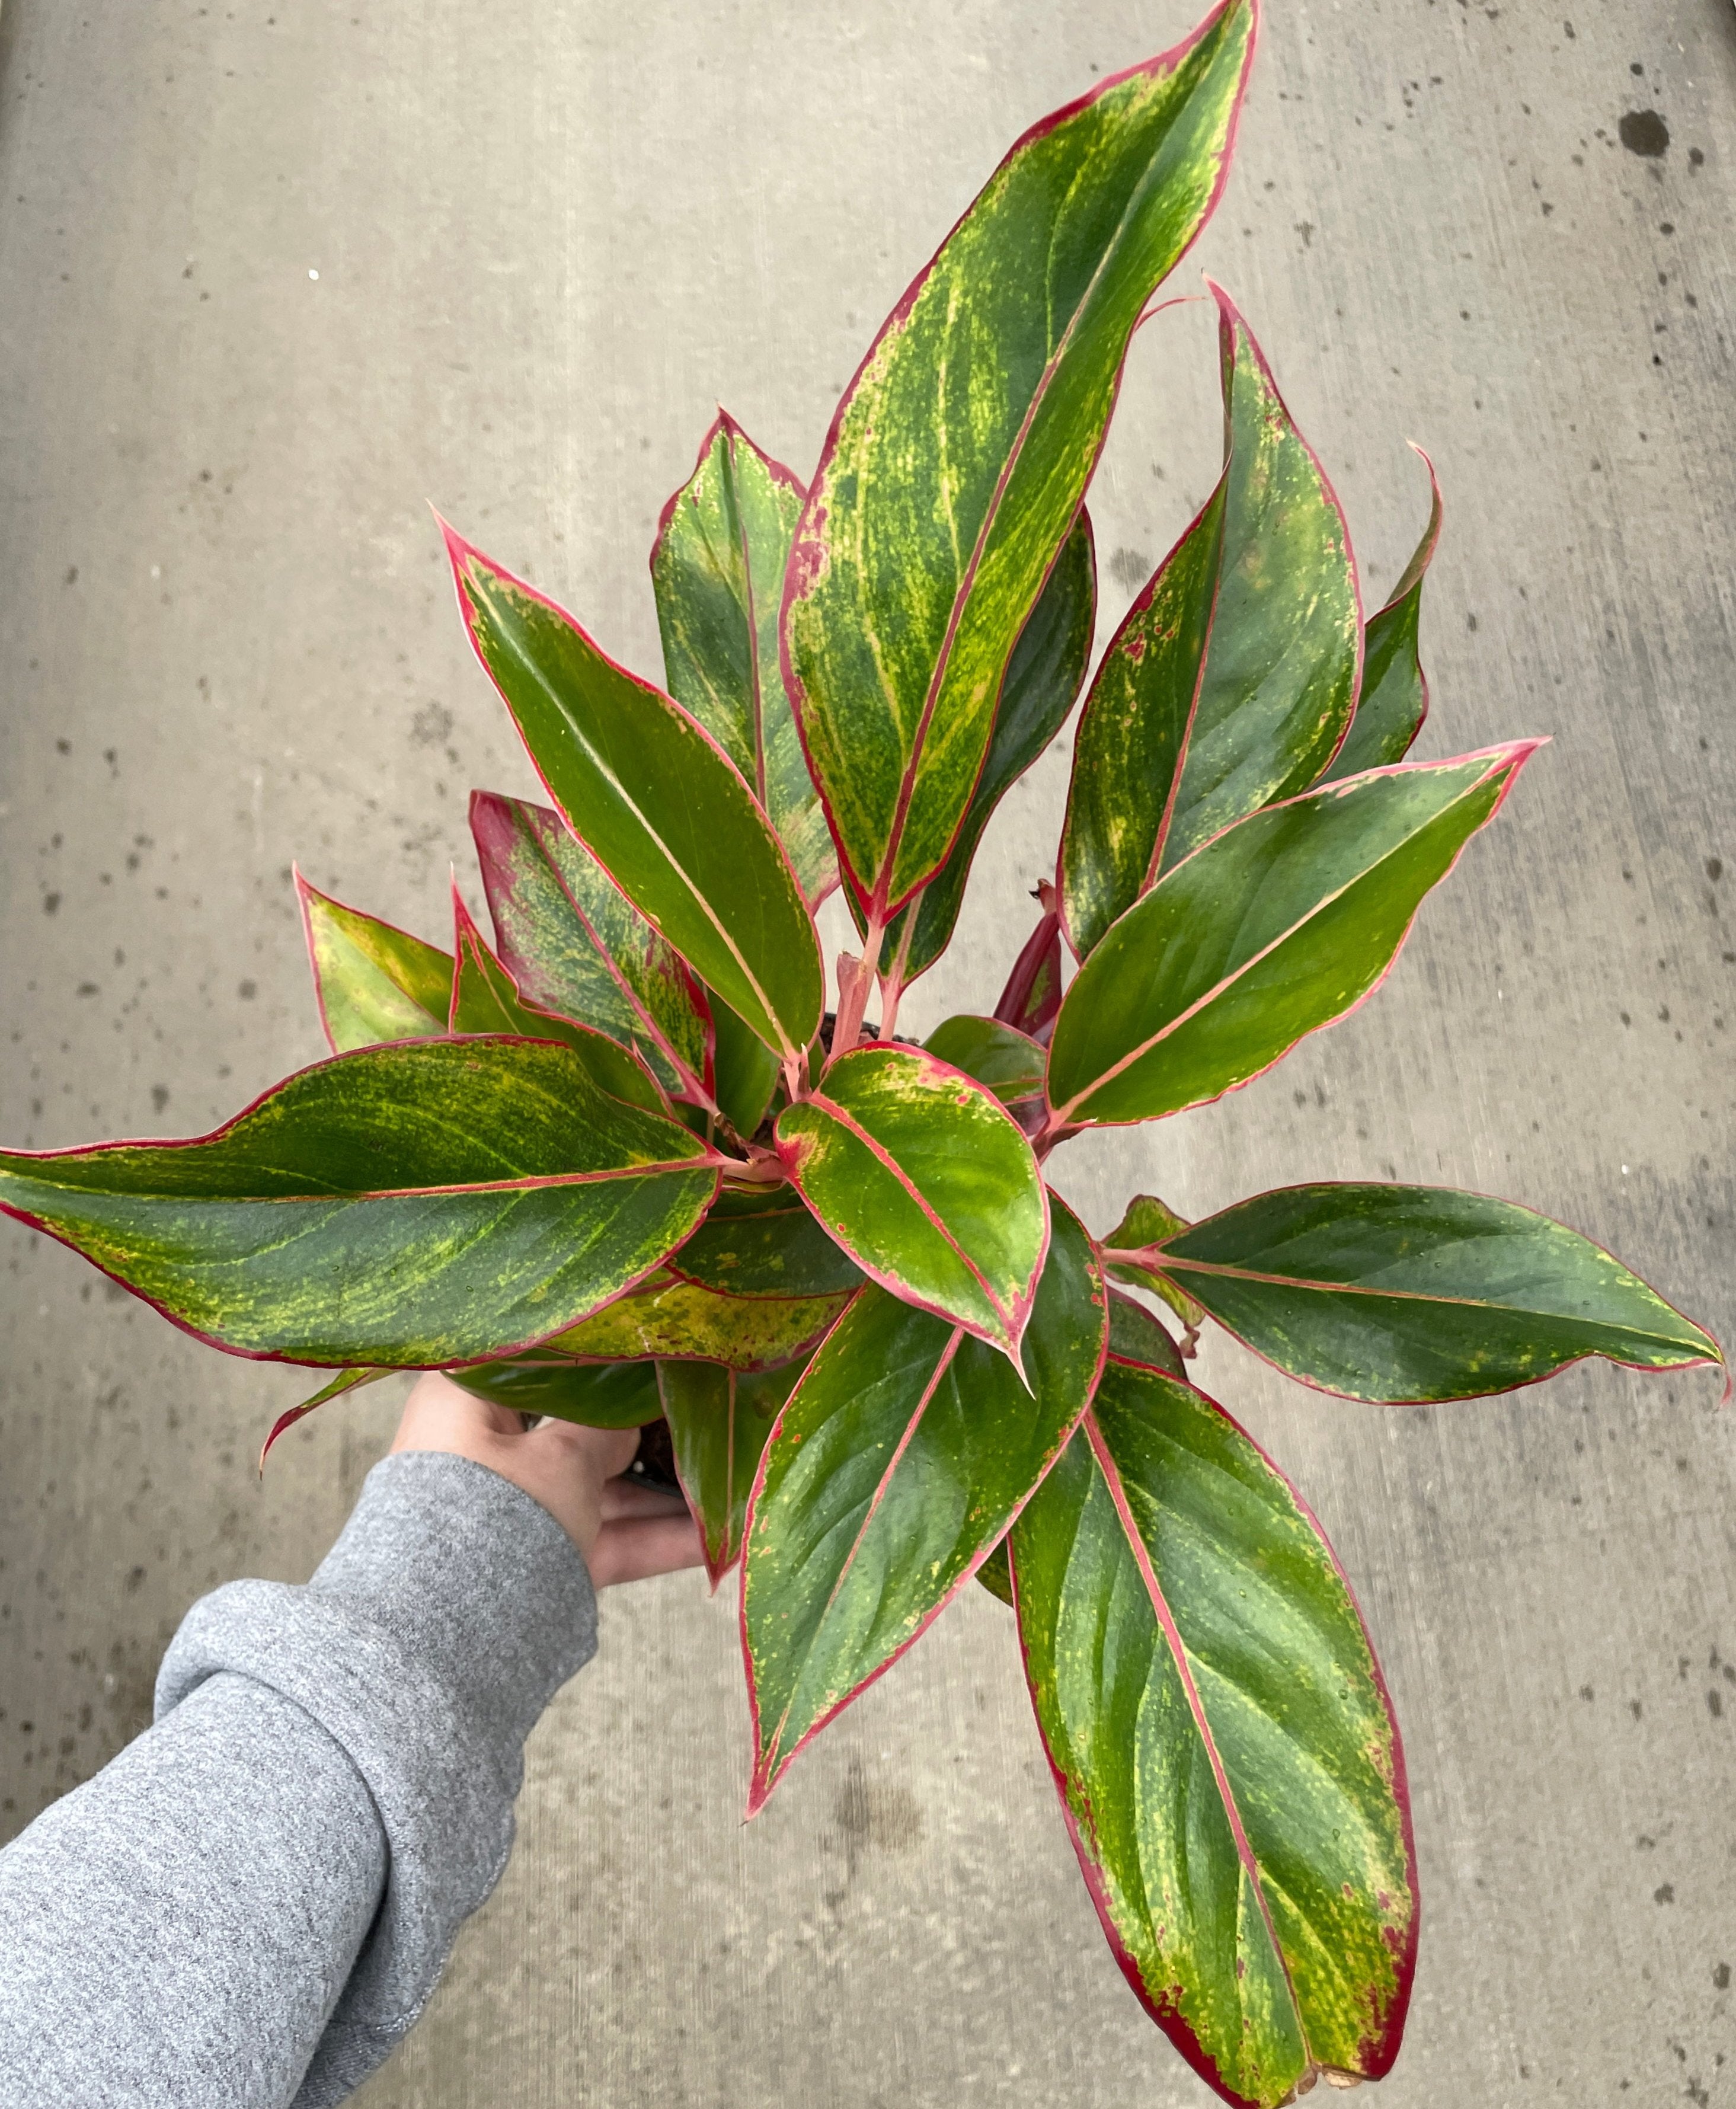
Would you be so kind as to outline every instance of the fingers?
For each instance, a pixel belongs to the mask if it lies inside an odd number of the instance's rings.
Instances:
[[[602,1524],[587,1559],[593,1582],[597,1590],[703,1565],[704,1555],[697,1529],[685,1513],[658,1517],[620,1518]]]
[[[595,1429],[550,1418],[527,1432],[517,1412],[470,1394],[438,1372],[421,1377],[410,1394],[393,1446],[395,1451],[440,1451],[465,1456],[501,1474],[540,1503],[568,1533],[586,1559],[597,1588],[702,1565],[701,1542],[680,1496],[622,1478],[639,1447],[640,1429]]]
[[[608,1479],[602,1488],[601,1511],[604,1522],[628,1518],[687,1514],[687,1506],[683,1496],[625,1477]]]
[[[625,1471],[637,1453],[641,1432],[638,1429],[599,1429],[552,1419],[543,1421],[525,1438],[553,1461],[569,1461],[606,1480]]]

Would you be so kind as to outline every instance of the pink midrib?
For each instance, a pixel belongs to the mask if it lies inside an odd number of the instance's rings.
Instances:
[[[1145,187],[1143,177],[1123,210],[1116,227],[1044,368],[995,482],[963,576],[956,593],[901,784],[880,873],[873,890],[872,909],[883,917],[889,904],[891,884],[929,729],[949,668],[952,649],[1011,478],[1022,460],[1025,445],[1057,372],[1073,342],[1080,322],[1116,251]],[[1061,529],[1062,543],[1077,510]]]
[[[882,1474],[813,1632],[818,1636],[848,1577],[868,1532],[882,1505],[887,1490],[939,1386],[954,1359],[963,1335],[963,1328],[954,1327]],[[769,1780],[772,1774],[796,1693],[793,1688],[771,1736],[766,1741],[756,1772]]]
[[[835,1121],[871,1153],[918,1208],[927,1221],[967,1269],[1003,1325],[1009,1339],[1013,1335],[1013,1314],[989,1283],[980,1266],[971,1258],[936,1211],[888,1150],[836,1100],[818,1094],[807,1102]]]
[[[1187,1651],[1130,1507],[1119,1470],[1104,1438],[1093,1408],[1088,1408],[1082,1422],[1159,1627],[1163,1633],[1209,1762],[1241,1866],[1251,1889],[1274,1956],[1283,1972],[1309,2065],[1318,2063],[1308,2043],[1301,2007],[1264,1891],[1258,1863],[1249,1840],[1192,1670]]]
[[[1381,855],[1374,863],[1352,875],[1342,885],[1319,897],[1303,915],[1164,1024],[1161,1028],[1099,1074],[1053,1113],[1053,1126],[1064,1125],[1083,1104],[1172,1036],[1297,935],[1354,887],[1362,883],[1453,810],[1453,806],[1475,795],[1496,775],[1513,766],[1510,756],[1498,762],[1441,810],[1430,815]],[[1179,872],[1191,858],[1172,868]],[[1268,811],[1282,810],[1282,806],[1260,809]]]

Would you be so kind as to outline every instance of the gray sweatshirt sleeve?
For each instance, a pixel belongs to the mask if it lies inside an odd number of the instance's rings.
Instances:
[[[438,1980],[459,1924],[489,1894],[508,1858],[525,1739],[555,1691],[595,1652],[595,1598],[581,1558],[560,1525],[532,1498],[485,1467],[445,1454],[408,1452],[377,1465],[343,1535],[307,1586],[236,1582],[196,1604],[170,1646],[158,1678],[156,1723],[99,1775],[45,1812],[0,1855],[0,2102],[49,2109],[327,2109],[358,2087],[409,2029]]]

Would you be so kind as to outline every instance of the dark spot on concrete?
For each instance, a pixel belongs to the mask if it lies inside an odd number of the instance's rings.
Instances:
[[[870,1783],[859,1764],[853,1764],[834,1805],[833,1817],[852,1855],[868,1849],[901,1851],[916,1846],[924,1832],[922,1806],[906,1788]]]
[[[1629,1701],[1629,1709],[1633,1718],[1637,1721],[1642,1717],[1642,1702],[1636,1700]]]
[[[1705,868],[1707,877],[1713,883],[1716,884],[1722,878],[1724,868],[1721,860],[1716,856],[1711,856],[1706,859]]]
[[[1578,1696],[1583,1701],[1590,1702],[1594,1699],[1594,1691],[1592,1687],[1588,1684],[1580,1687]]]
[[[1659,224],[1659,233],[1666,236],[1673,236],[1676,230],[1674,224],[1667,221]],[[1645,436],[1642,433],[1641,436],[1643,440]]]
[[[57,752],[64,756],[71,752],[71,742],[63,738],[56,739],[56,747]]]
[[[169,1087],[159,1082],[151,1087],[151,1097],[154,1109],[160,1113],[165,1110],[169,1102],[170,1095]]]
[[[1570,40],[1576,38],[1576,34],[1573,25],[1571,20],[1563,20],[1563,29],[1566,35]]]
[[[1703,150],[1698,147],[1689,148],[1688,159],[1691,169],[1697,169],[1704,165],[1705,157]]]
[[[59,892],[51,892],[45,896],[43,901],[43,913],[52,915],[56,913],[61,903],[62,896]]]
[[[1662,1905],[1672,1904],[1675,1899],[1673,1885],[1667,1882],[1660,1885],[1653,1893],[1655,1904]]]
[[[412,738],[417,745],[430,746],[443,743],[452,732],[454,720],[450,710],[436,702],[422,706],[414,714],[412,727]]]
[[[124,1586],[128,1593],[134,1593],[142,1584],[146,1578],[146,1569],[142,1565],[136,1565],[129,1571]]]
[[[244,979],[238,985],[238,995],[243,1000],[251,1000],[257,996],[257,983],[251,979]]]
[[[65,584],[70,586],[76,583],[79,575],[79,570],[77,565],[71,565],[68,569],[65,576]]]
[[[1478,628],[1478,619],[1475,614],[1468,614],[1467,619],[1468,629],[1470,632],[1475,633]]]
[[[1644,70],[1642,62],[1630,62],[1630,73],[1635,76],[1643,76]]]
[[[1111,577],[1130,594],[1135,592],[1146,580],[1152,569],[1152,560],[1144,553],[1130,548],[1124,547],[1116,549],[1110,559],[1108,567]]]
[[[1624,113],[1618,124],[1618,133],[1622,145],[1635,155],[1647,158],[1659,158],[1667,151],[1671,137],[1665,120],[1657,111],[1648,110]]]
[[[1707,1691],[1706,1696],[1708,1711],[1714,1718],[1721,1718],[1723,1709],[1722,1696],[1717,1689],[1714,1688]]]
[[[1721,1962],[1714,1967],[1712,1973],[1712,1980],[1715,1988],[1721,1990],[1729,1989],[1731,1980],[1731,1969],[1729,1962]]]
[[[94,996],[99,993],[98,987],[96,983],[86,981],[79,984],[75,992],[79,998]]]

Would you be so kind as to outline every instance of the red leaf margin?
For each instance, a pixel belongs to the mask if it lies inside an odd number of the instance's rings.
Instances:
[[[591,652],[622,680],[683,722],[714,753],[740,784],[763,824],[766,837],[783,866],[794,896],[807,914],[818,959],[819,944],[813,913],[780,836],[760,806],[757,797],[723,747],[702,724],[662,689],[631,671],[606,652],[570,612],[470,542],[436,511],[435,515],[450,562],[461,618],[474,654],[517,729],[517,718],[488,663],[479,639],[462,559],[471,557],[577,633]],[[692,973],[693,970],[658,924],[632,897],[599,855],[585,842],[600,870]],[[521,731],[519,738],[532,768],[564,823],[582,843],[585,840],[564,808]],[[798,1059],[805,1048],[787,1050],[787,1059]],[[760,993],[769,1018],[774,1017],[770,1000]]]
[[[1710,1356],[1691,1357],[1678,1363],[1657,1365],[1630,1362],[1594,1349],[1571,1358],[1544,1374],[1511,1384],[1441,1400],[1376,1401],[1335,1391],[1315,1380],[1283,1368],[1209,1310],[1206,1315],[1247,1353],[1289,1381],[1295,1382],[1324,1397],[1342,1398],[1354,1404],[1373,1406],[1400,1413],[1418,1406],[1466,1403],[1485,1398],[1510,1396],[1562,1375],[1589,1361],[1598,1360],[1644,1375],[1658,1375],[1667,1370],[1724,1367],[1726,1373],[1725,1388],[1718,1403],[1727,1406],[1736,1391],[1736,1378],[1721,1342],[1705,1326],[1691,1318],[1643,1278],[1635,1276],[1646,1289],[1676,1316],[1711,1340],[1716,1353]],[[1454,1188],[1443,1190],[1519,1208],[1571,1232],[1630,1275],[1634,1272],[1620,1257],[1577,1228],[1506,1196],[1485,1194],[1475,1190]],[[1229,1204],[1231,1208],[1282,1194],[1317,1189],[1323,1185],[1375,1185],[1404,1187],[1413,1184],[1406,1181],[1302,1181],[1244,1198],[1244,1201]],[[1216,1266],[1202,1266],[1179,1258],[1166,1266],[1157,1266],[1152,1271],[1184,1276],[1189,1270],[1212,1274],[1238,1271]],[[1335,1293],[1401,1295],[1402,1292],[1360,1290],[1351,1285],[1305,1282],[1297,1285]],[[1213,1219],[1207,1216],[1186,1226],[1190,1231]],[[1177,1279],[1174,1285],[1186,1292],[1185,1279]],[[1165,1249],[1161,1242],[1154,1249],[1161,1254]],[[1214,1213],[1228,1213],[1229,1208]]]
[[[1490,811],[1463,842],[1444,871],[1423,895],[1380,974],[1362,995],[1337,1014],[1310,1028],[1260,1070],[1224,1087],[1211,1099],[1193,1102],[1177,1113],[1196,1111],[1247,1087],[1275,1069],[1303,1040],[1331,1029],[1353,1017],[1380,991],[1400,958],[1427,899],[1450,878],[1472,843],[1498,816],[1526,764],[1537,751],[1550,743],[1550,735],[1525,738],[1437,761],[1399,761],[1323,784],[1319,783],[1259,812],[1281,811],[1287,806],[1328,793],[1341,793],[1373,778],[1414,770],[1444,769],[1459,762],[1488,758],[1491,765],[1468,794],[1504,768],[1507,779]],[[1090,1119],[1075,1125],[1063,1119],[1069,1109],[1055,1109],[1048,1097],[1045,1079],[1045,1103],[1049,1109],[1046,1134],[1051,1141],[1089,1129],[1107,1129],[1141,1125],[1147,1116],[1121,1121]],[[1166,881],[1235,828],[1258,816],[1244,815],[1207,839],[1164,875]],[[1086,1097],[1102,1085],[1101,1077],[1077,1096]],[[1156,1117],[1166,1119],[1178,1117],[1173,1113]]]
[[[755,1817],[796,1758],[854,1700],[896,1664],[974,1578],[991,1552],[1005,1540],[1005,1531],[981,1549],[903,1643],[811,1725],[768,1774],[762,1768],[763,1728],[746,1618],[746,1547],[751,1541],[765,1475],[766,1461],[782,1431],[785,1416],[812,1372],[811,1362],[769,1430],[753,1483],[744,1520],[738,1622],[755,1759],[743,1821]],[[1009,1532],[1090,1408],[1107,1358],[1109,1335],[1108,1281],[1098,1246],[1086,1232],[1094,1303],[1102,1314],[1099,1353],[1081,1402],[1029,1492],[1013,1510],[1005,1529]],[[957,1328],[921,1405],[925,1408],[934,1386],[955,1355],[963,1330]],[[841,1324],[867,1286],[854,1292],[834,1323]],[[918,1416],[914,1416],[895,1456],[901,1456]],[[891,1466],[877,1491],[875,1506],[883,1493]],[[1050,1199],[1079,1220],[1057,1194]],[[823,1339],[814,1353],[817,1362]]]
[[[1218,0],[1206,16],[1185,37],[1165,52],[1101,78],[1091,88],[1033,123],[1017,138],[906,288],[868,347],[835,408],[792,542],[778,618],[780,666],[806,761],[835,843],[841,878],[865,916],[873,917],[875,892],[865,892],[843,848],[830,804],[809,747],[800,698],[805,698],[791,660],[788,643],[789,612],[821,558],[811,540],[823,508],[818,498],[824,472],[837,446],[845,411],[885,338],[907,319],[941,254],[969,216],[978,199],[1017,154],[1074,117],[1098,98],[1138,75],[1173,73],[1234,7],[1246,4],[1251,18],[1247,43],[1231,107],[1215,180],[1193,233],[1170,268],[1176,269],[1215,215],[1233,163],[1250,75],[1262,31],[1261,0]],[[1136,317],[1109,388],[1108,406],[1095,454],[1082,483],[1079,504],[1062,526],[1054,552],[1031,602],[1034,609],[1086,499],[1107,437],[1134,337],[1150,309]],[[916,761],[913,756],[900,793],[895,833],[882,860],[882,879],[888,878],[895,856]],[[927,877],[894,902],[889,897],[879,904],[882,922],[888,922],[921,892]],[[945,866],[967,817],[975,782],[937,869]],[[943,650],[943,662],[949,650],[959,606],[957,594]],[[937,691],[933,677],[918,738],[926,729]],[[979,782],[992,739],[993,719],[976,777]],[[1011,467],[1002,472],[1003,488]],[[981,553],[981,539],[971,569]]]
[[[19,1160],[39,1163],[126,1149],[183,1149],[219,1140],[288,1085],[319,1069],[388,1047],[423,1048],[457,1040],[473,1047],[491,1042],[524,1045],[515,1035],[432,1036],[349,1050],[309,1064],[272,1084],[219,1127],[200,1136],[175,1138],[115,1138],[98,1145],[5,1153]],[[0,1199],[0,1213],[65,1246],[180,1330],[206,1346],[250,1362],[313,1368],[340,1368],[351,1366],[350,1358],[322,1363],[276,1351],[237,1348],[204,1332],[133,1285],[35,1213]],[[688,1157],[629,1167],[619,1172],[568,1174],[530,1180],[472,1182],[465,1185],[382,1190],[354,1199],[383,1199],[427,1194],[503,1191],[516,1186],[535,1188],[644,1176],[661,1170],[714,1170],[719,1186],[724,1170],[738,1168],[737,1161],[713,1149]],[[424,1365],[395,1364],[390,1368],[462,1368],[480,1366],[544,1344],[583,1319],[568,1319],[561,1325],[476,1356]],[[662,1254],[606,1301],[610,1303],[639,1288],[666,1259]],[[607,1304],[599,1304],[582,1317],[596,1316]]]
[[[1220,366],[1227,393],[1238,332],[1245,339],[1254,364],[1316,474],[1328,507],[1340,523],[1355,616],[1354,672],[1348,711],[1338,739],[1305,790],[1317,786],[1347,739],[1361,693],[1365,656],[1365,624],[1359,575],[1347,515],[1319,454],[1289,411],[1264,350],[1236,302],[1209,274],[1204,281],[1218,310]],[[1226,446],[1223,468],[1210,496],[1199,508],[1129,607],[1097,666],[1082,707],[1075,752],[1104,671],[1116,656],[1123,635],[1148,612],[1157,586],[1219,499],[1231,467],[1226,400]],[[1199,702],[1215,630],[1222,576],[1221,564],[1212,584],[1211,605],[1187,720],[1179,741],[1176,763],[1139,896],[1141,899],[1157,880],[1195,727]],[[1071,782],[1053,881],[1057,901],[1062,902],[1062,932],[1075,960],[1081,955],[1065,916],[1061,860],[1072,817],[1073,788]],[[1140,325],[1169,307],[1193,303],[1175,300],[1147,313]],[[1395,599],[1415,582],[1407,572]],[[1439,533],[1438,485],[1433,526],[1436,540]]]
[[[853,1249],[825,1222],[802,1190],[800,1176],[812,1142],[804,1136],[791,1145],[776,1138],[777,1154],[791,1185],[819,1226],[873,1282],[907,1304],[922,1311],[1006,1353],[1023,1377],[1019,1351],[1048,1253],[1052,1237],[1051,1192],[1035,1165],[1044,1218],[1039,1253],[1026,1293],[1014,1298],[1008,1321],[1011,1346],[927,1300],[910,1294],[896,1276]],[[795,1104],[816,1107],[864,1145],[884,1168],[891,1172],[948,1245],[956,1252],[997,1312],[1003,1309],[999,1298],[932,1206],[888,1151],[824,1091],[823,1086]],[[896,1043],[866,1041],[837,1060],[841,1064],[863,1053],[894,1051],[916,1058],[944,1080],[960,1082],[990,1105],[1030,1148],[1030,1138],[1007,1109],[980,1081],[922,1049]]]
[[[440,949],[368,911],[361,910],[310,884],[297,864],[291,864],[291,874],[323,1036],[335,1055],[343,1051],[337,1048],[330,1025],[312,928],[310,901],[314,898],[376,924],[395,935],[426,946],[436,951]]]
[[[548,860],[549,873],[627,1006],[643,1025],[647,1036],[687,1086],[697,1086],[702,1096],[692,1101],[715,1109],[716,1026],[706,986],[665,938],[634,907],[674,962],[691,1005],[704,1030],[703,1074],[695,1077],[624,972],[552,859]],[[526,815],[543,815],[564,833],[579,840],[560,811],[503,793],[473,789],[469,798],[468,819],[496,941],[495,956],[517,987],[521,978],[508,960],[502,911],[503,903],[512,890],[507,874],[501,816],[512,808]],[[546,1009],[523,996],[520,999],[533,1009]],[[602,1030],[581,1020],[570,1020],[594,1032]]]
[[[1422,1913],[1413,1813],[1401,1734],[1390,1691],[1359,1600],[1334,1547],[1314,1511],[1275,1461],[1220,1403],[1195,1385],[1186,1385],[1245,1441],[1288,1493],[1320,1544],[1341,1584],[1367,1645],[1372,1680],[1391,1732],[1391,1791],[1398,1809],[1412,1907],[1402,1946],[1395,1957],[1396,1983],[1382,2028],[1364,2048],[1367,2071],[1356,2077],[1378,2082],[1390,2071],[1400,2047],[1415,1977]],[[1126,1948],[1111,1914],[1102,1877],[1082,1835],[1070,1800],[1066,1777],[1054,1759],[1036,1709],[1034,1682],[1021,1625],[1020,1649],[1039,1736],[1084,1881],[1111,1951],[1139,2002],[1183,2059],[1215,2093],[1239,2109],[1260,2109],[1260,2105],[1227,2087],[1197,2036],[1181,2016],[1146,1985],[1139,1963]],[[1224,1794],[1243,1867],[1251,1877],[1274,1951],[1288,1980],[1289,1967],[1273,1927],[1257,1869],[1229,1796]],[[1143,1542],[1130,1527],[1118,1476],[1108,1484],[1134,1556],[1154,1598],[1161,1598]],[[1018,1601],[1017,1560],[1008,1533],[1008,1556],[1017,1619]],[[1202,1731],[1211,1749],[1215,1777],[1220,1772],[1208,1723]],[[1203,1720],[1203,1705],[1188,1683],[1197,1721]],[[1092,1445],[1098,1470],[1104,1471],[1098,1438]],[[1113,1357],[1128,1366],[1148,1367],[1127,1357]],[[1314,2077],[1329,2069],[1310,2063]],[[1159,1371],[1169,1382],[1181,1383],[1169,1371]],[[1166,1645],[1175,1648],[1165,1626]]]

